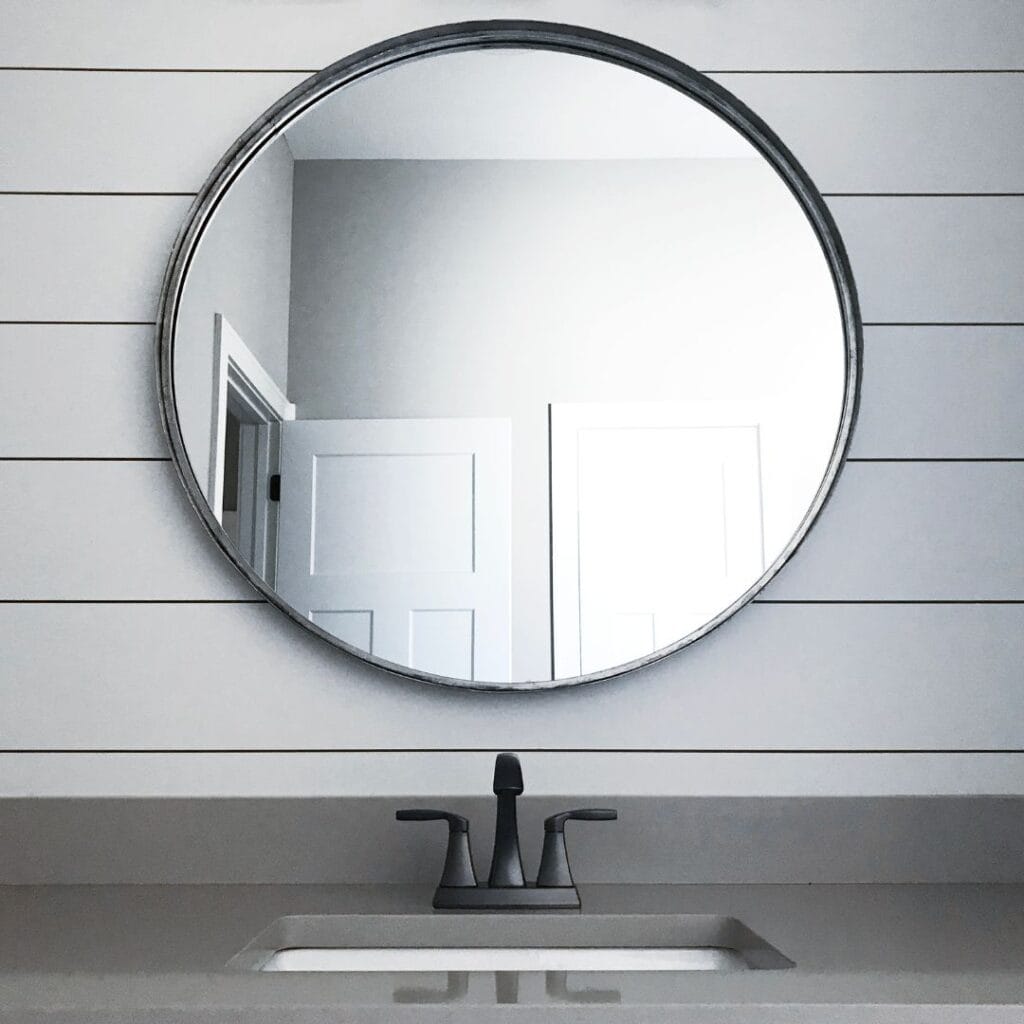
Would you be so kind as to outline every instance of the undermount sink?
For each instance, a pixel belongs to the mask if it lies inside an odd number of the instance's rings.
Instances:
[[[351,948],[286,948],[275,953],[258,969],[262,971],[337,972],[377,972],[596,971],[600,972],[744,970],[750,967],[739,952],[730,949],[681,947],[635,948],[508,947],[504,948]]]
[[[712,915],[569,915],[479,914],[475,915],[353,915],[297,916],[280,918],[244,948],[227,966],[238,969],[263,972],[336,972],[349,974],[516,972],[594,972],[615,973],[768,970],[790,968],[794,963],[735,918]]]

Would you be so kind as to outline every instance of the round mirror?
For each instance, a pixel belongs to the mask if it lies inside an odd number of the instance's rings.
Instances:
[[[189,215],[168,270],[160,321],[161,393],[174,457],[190,496],[213,536],[256,588],[294,619],[337,646],[406,676],[477,688],[541,688],[608,677],[663,656],[703,636],[749,600],[792,554],[819,512],[840,467],[855,413],[859,342],[855,292],[836,230],[814,186],[769,129],[723,88],[667,57],[613,37],[552,25],[494,22],[417,32],[342,61],[298,87],[248,131],[219,165]]]

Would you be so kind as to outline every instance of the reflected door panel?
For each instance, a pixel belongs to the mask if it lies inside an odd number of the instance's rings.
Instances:
[[[496,419],[411,419],[297,420],[283,425],[281,443],[281,519],[277,585],[282,597],[322,628],[377,657],[429,673],[492,682],[509,681],[510,670],[510,421]]]
[[[759,428],[755,412],[721,405],[659,403],[584,403],[551,406],[553,632],[556,678],[584,674],[651,654],[699,628],[761,575],[764,566]]]

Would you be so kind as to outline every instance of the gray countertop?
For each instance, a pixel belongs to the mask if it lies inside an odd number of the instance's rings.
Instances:
[[[434,1021],[530,1019],[583,1021],[846,1022],[1024,1021],[1024,885],[811,885],[581,886],[585,914],[712,914],[736,917],[797,964],[790,970],[677,975],[672,990],[634,975],[628,987],[596,986],[612,995],[584,1005],[546,994],[543,985],[520,984],[516,1002],[498,1004],[493,976],[479,975],[455,1001],[399,1003],[355,978],[325,974],[261,974],[229,969],[225,964],[256,936],[281,916],[309,914],[430,914],[430,888],[410,886],[0,886],[0,1021],[184,1022],[189,1021]]]

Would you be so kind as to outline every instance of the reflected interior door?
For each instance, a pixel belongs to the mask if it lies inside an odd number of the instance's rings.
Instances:
[[[296,420],[283,425],[281,440],[281,500],[277,589],[283,598],[325,630],[380,658],[429,673],[479,681],[508,682],[510,668],[510,421],[496,419],[416,419]]]
[[[553,646],[556,679],[595,672],[641,658],[684,637],[716,615],[761,575],[764,564],[759,426],[735,407],[700,403],[567,403],[551,405],[551,451]]]

